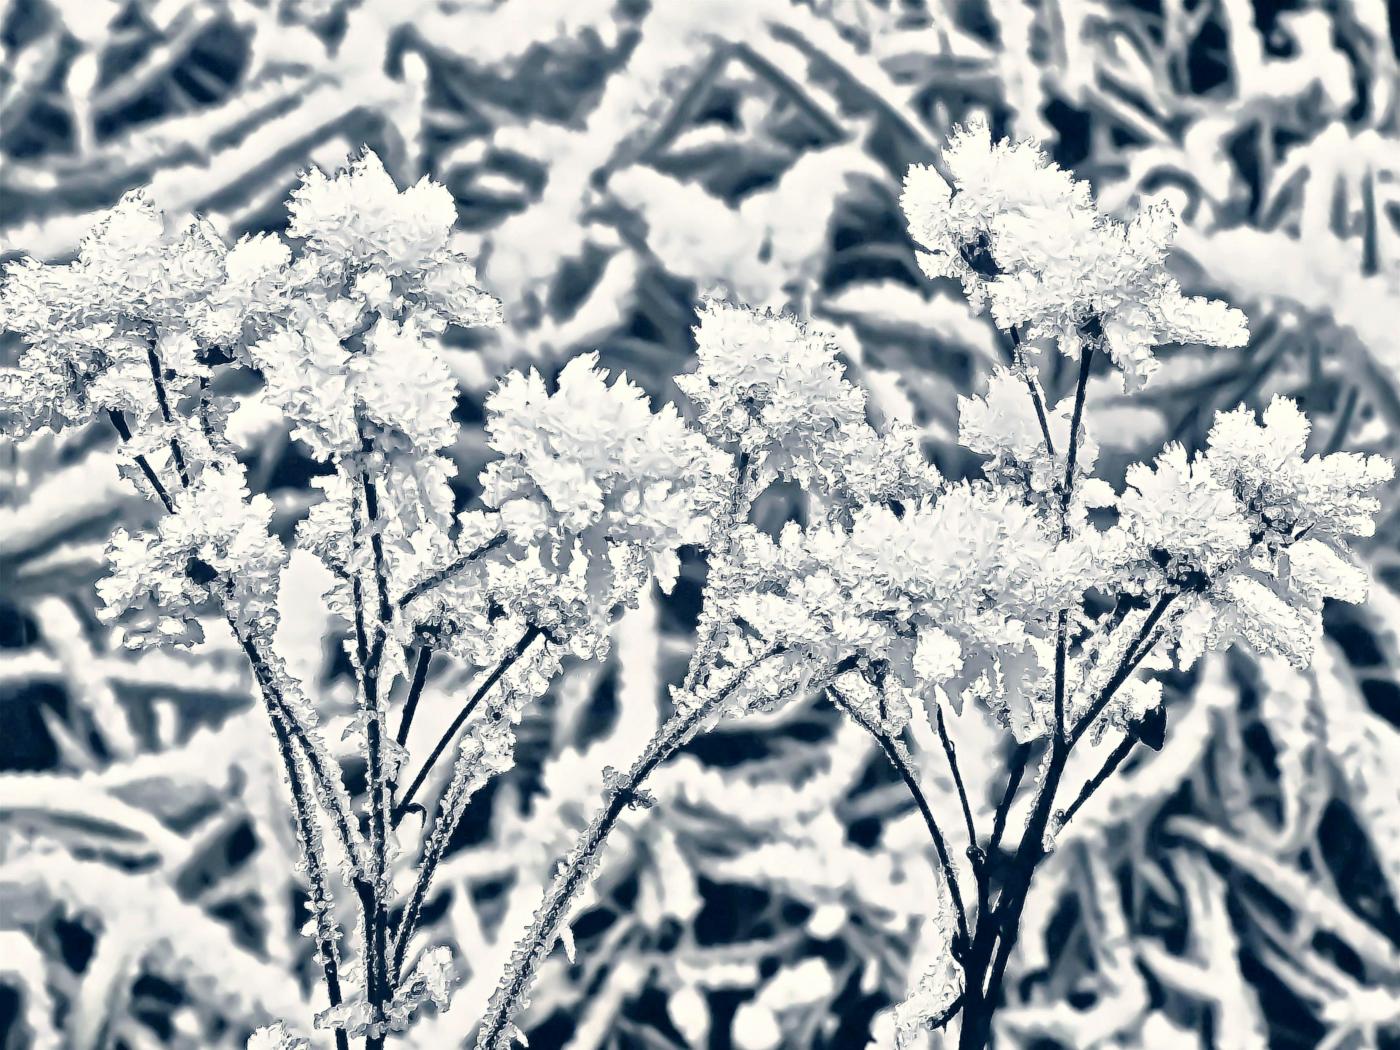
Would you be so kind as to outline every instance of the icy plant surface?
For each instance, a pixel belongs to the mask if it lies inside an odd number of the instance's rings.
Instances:
[[[577,629],[559,673],[533,703],[492,684],[387,838],[398,924],[439,811],[463,808],[430,881],[383,1020],[401,1045],[452,1046],[469,1036],[551,876],[596,812],[617,804],[619,827],[559,938],[518,1020],[540,1046],[863,1046],[936,1017],[964,977],[926,823],[863,713],[898,723],[976,923],[963,809],[927,695],[970,701],[941,708],[984,845],[1019,740],[1033,748],[1004,832],[1009,855],[1029,815],[1045,741],[1045,702],[1027,698],[1050,626],[1013,608],[1039,555],[1036,602],[1073,591],[1088,528],[1129,527],[1153,555],[1139,584],[1219,573],[1216,599],[1169,605],[1184,634],[1170,668],[1125,685],[1067,762],[1060,808],[1116,753],[1117,726],[1140,723],[1162,752],[1138,746],[1061,830],[1038,869],[1002,990],[997,1046],[1383,1046],[1393,1036],[1396,869],[1394,489],[1330,485],[1347,461],[1307,460],[1349,448],[1394,453],[1394,54],[1383,9],[1271,13],[1226,2],[1179,10],[833,5],[624,5],[298,4],[49,5],[5,5],[4,250],[64,261],[128,188],[149,189],[87,252],[87,286],[42,289],[58,388],[26,387],[19,407],[71,425],[3,448],[3,744],[6,775],[3,833],[38,847],[6,857],[2,1014],[18,1045],[239,1045],[332,1045],[320,944],[335,944],[346,1031],[366,1032],[356,870],[324,822],[325,872],[302,865],[274,732],[211,583],[230,573],[238,629],[267,637],[352,799],[300,778],[321,818],[350,805],[357,849],[374,850],[349,567],[373,574],[345,540],[355,426],[368,426],[399,508],[380,534],[392,578],[417,592],[381,651],[388,737],[399,728],[425,640],[432,648],[395,800],[518,636],[517,602]],[[628,795],[625,770],[676,707],[692,650],[710,526],[733,511],[704,481],[707,455],[600,377],[622,371],[752,472],[752,526],[744,638],[827,648],[856,638],[884,661],[886,693],[799,691],[713,725]],[[1034,133],[1122,225],[1101,225],[1069,178],[979,180],[976,133],[940,149],[955,121],[986,112],[997,159],[1045,174],[1047,163],[1000,132]],[[971,316],[954,281],[921,272],[969,219],[978,191],[1013,206],[969,245]],[[539,547],[546,572],[496,573],[482,625],[472,553],[496,538]],[[158,417],[143,347],[156,329],[178,419],[203,405],[227,448]],[[676,580],[594,630],[580,614],[623,572]],[[1181,306],[1201,291],[1249,310],[1250,344],[1223,351],[1192,342],[1239,314]],[[1075,446],[1072,546],[1035,530],[1031,503],[1053,508]],[[1078,441],[1071,439],[1085,305],[1103,312]],[[620,531],[637,530],[633,556],[586,573],[550,536],[578,534],[591,564]],[[169,516],[128,452],[119,477],[113,404],[177,507]],[[1228,567],[1240,544],[1272,528],[1288,557]],[[1003,625],[947,574],[959,564],[1008,606]],[[333,173],[368,141],[391,175],[363,164],[335,191]],[[527,354],[543,375],[517,377],[484,409],[498,374]],[[911,162],[923,170],[906,234],[898,199]],[[882,573],[919,602],[889,622]],[[1382,501],[1376,537],[1347,536],[1371,497]],[[1068,222],[1076,240],[1058,272],[1041,264]],[[266,279],[297,267],[297,315]],[[981,479],[1026,496],[1001,505],[963,485]],[[997,324],[1020,324],[1027,357],[1007,356]],[[959,538],[918,555],[921,532],[935,525]],[[1030,224],[1023,208],[1049,193],[1058,210]],[[982,669],[1001,672],[1006,702],[976,684]],[[393,324],[342,339],[349,316]],[[1151,614],[1131,588],[1119,624]],[[93,381],[87,403],[63,395],[72,376]],[[283,206],[312,160],[327,170]],[[681,471],[695,486],[657,492],[657,479]],[[168,440],[186,441],[187,493]],[[1099,623],[1109,599],[1091,590],[1085,615]],[[1024,379],[1036,367],[1046,428]],[[286,227],[297,240],[236,239]],[[18,365],[18,324],[0,354]],[[995,520],[985,540],[960,525]]]

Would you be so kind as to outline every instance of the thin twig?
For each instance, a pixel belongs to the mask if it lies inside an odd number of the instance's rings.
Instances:
[[[995,855],[1002,839],[1008,815],[1028,763],[1032,747],[1030,742],[1018,744],[1013,754],[1009,766],[1008,782],[994,816],[994,823],[988,850],[989,855]]]
[[[1086,712],[1069,734],[1069,743],[1071,747],[1078,742],[1107,705],[1117,691],[1136,669],[1153,646],[1144,644],[1179,593],[1172,591],[1162,594],[1150,611],[1127,649],[1119,666]]]
[[[887,734],[863,715],[835,687],[828,687],[827,692],[834,704],[874,738],[905,784],[923,819],[932,841],[955,909],[962,946],[970,944],[968,920],[957,877],[945,839],[914,771],[912,760],[901,742]]]
[[[168,513],[174,513],[174,506],[172,498],[147,458],[142,454],[137,454],[134,458],[137,465]],[[108,416],[122,441],[129,442],[132,438],[132,433],[122,414],[115,410],[108,410]]]
[[[976,875],[979,888],[979,903],[985,903],[985,875],[984,856],[981,852],[974,820],[967,793],[956,756],[955,746],[947,731],[941,704],[935,704],[936,726],[960,801],[969,842],[968,855]]]
[[[753,661],[713,695],[690,707],[677,711],[654,736],[630,770],[610,790],[606,806],[587,827],[554,878],[529,930],[512,956],[512,962],[489,1003],[478,1031],[476,1050],[503,1050],[515,1016],[529,991],[543,959],[553,947],[568,908],[594,868],[610,832],[625,809],[639,801],[641,785],[655,768],[672,756],[715,709],[722,705],[746,679],[753,668],[786,650],[774,646]],[[833,669],[833,677],[855,665],[853,661],[843,661]]]
[[[1043,397],[1034,379],[1025,365],[1022,339],[1018,328],[1012,327],[1010,334],[1013,347],[1012,359],[1016,369],[1022,377],[1032,401],[1048,455],[1053,460],[1055,456],[1055,446],[1048,423],[1048,418]]]
[[[1061,829],[1068,823],[1081,807],[1092,795],[1118,768],[1137,742],[1137,736],[1128,733],[1112,751],[1099,771],[1088,781],[1084,784],[1075,800],[1058,818],[1057,823]]]
[[[147,346],[147,357],[159,408],[164,422],[168,425],[173,425],[173,420],[161,370],[161,366],[154,346]],[[188,487],[190,481],[182,449],[176,437],[172,435],[168,440],[173,459],[183,487]]]
[[[310,905],[316,923],[317,953],[321,962],[329,1006],[333,1009],[342,1005],[342,994],[339,979],[339,956],[334,937],[333,920],[327,918],[326,913],[332,906],[324,860],[318,849],[314,823],[311,816],[304,786],[287,729],[281,720],[275,717],[271,721],[283,759],[292,800],[296,829],[305,861],[310,892]],[[349,1050],[348,1036],[344,1026],[338,1025],[334,1027],[335,1050]]]
[[[414,600],[433,588],[449,579],[479,557],[502,545],[506,539],[506,533],[498,533],[496,536],[468,552],[459,556],[446,566],[409,588],[395,603],[399,609],[403,609]]]
[[[492,670],[464,705],[445,732],[441,736],[427,759],[406,790],[402,794],[393,812],[392,825],[397,828],[406,814],[415,796],[443,753],[455,738],[458,732],[485,696],[501,677],[523,654],[529,646],[543,631],[532,624]]]
[[[433,655],[433,647],[425,642],[419,648],[412,679],[396,737],[396,742],[402,749],[406,744],[410,730],[424,686]]]

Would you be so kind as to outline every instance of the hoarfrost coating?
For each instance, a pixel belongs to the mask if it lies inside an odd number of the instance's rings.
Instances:
[[[560,38],[449,76],[445,6],[393,13],[373,4],[273,5],[228,16],[302,27],[249,62],[337,43],[296,100],[274,82],[228,109],[221,142],[314,111],[274,153],[313,149],[316,165],[277,185],[224,154],[202,219],[160,165],[189,154],[157,137],[151,186],[120,195],[78,164],[53,176],[20,162],[26,210],[55,179],[113,207],[61,250],[10,263],[0,281],[0,417],[17,498],[0,507],[19,555],[0,602],[0,689],[34,676],[42,699],[0,703],[42,775],[0,775],[0,886],[17,907],[0,925],[20,1044],[279,1047],[420,1045],[743,1046],[1265,1045],[1266,1041],[1382,1042],[1393,1019],[1395,838],[1383,670],[1394,663],[1393,469],[1381,354],[1336,359],[1377,336],[1346,281],[1329,299],[1270,270],[1209,260],[1234,216],[1208,178],[1200,136],[1215,134],[1255,184],[1251,207],[1276,224],[1299,194],[1306,245],[1326,249],[1321,213],[1345,236],[1349,187],[1316,206],[1325,174],[1239,158],[1297,140],[1277,73],[1310,69],[1316,37],[1285,17],[1306,60],[1235,47],[1248,15],[1229,14],[1233,90],[1267,98],[1267,132],[1232,138],[1252,102],[1211,118],[1118,108],[1086,79],[1041,115],[1046,79],[998,53],[1011,110],[901,95],[923,47],[971,38],[953,17],[909,51],[914,12],[749,5],[695,27],[680,9],[636,11],[618,36],[601,8],[539,19]],[[23,156],[34,87],[59,65],[82,152],[109,132],[82,98],[130,97],[92,30],[68,18],[74,37],[20,77],[0,151]],[[1368,282],[1385,279],[1384,156],[1359,133]],[[1084,166],[1101,194],[1007,127],[1040,128],[1066,157],[1065,123],[1082,111],[1097,130]],[[569,84],[522,128],[479,135],[523,103],[512,62]],[[1001,4],[988,15],[1005,48],[1077,30]],[[1360,14],[1330,27],[1379,83],[1386,73]],[[665,74],[701,40],[714,52],[684,91]],[[1347,121],[1383,120],[1387,102],[1361,78]],[[111,31],[127,41],[185,24],[165,10]],[[573,45],[606,52],[606,90],[568,60]],[[5,46],[34,55],[44,17],[16,28],[7,7]],[[352,125],[324,122],[343,77],[357,84]],[[651,137],[613,132],[663,102],[672,109]],[[1293,356],[1307,363],[1306,383],[1260,382]],[[1114,85],[1142,79],[1122,65],[1128,35],[1114,33]],[[1340,331],[1290,312],[1282,296],[1336,317]],[[376,17],[408,29],[377,54]],[[67,222],[39,205],[38,245]],[[1084,45],[1114,14],[1083,18]],[[483,235],[482,212],[512,216]]]

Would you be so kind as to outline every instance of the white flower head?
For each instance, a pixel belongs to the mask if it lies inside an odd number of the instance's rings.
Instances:
[[[959,277],[975,310],[990,302],[994,322],[1007,331],[1023,328],[1026,339],[1053,338],[1067,355],[1078,356],[1085,337],[1100,339],[1130,387],[1142,384],[1158,367],[1151,350],[1164,342],[1190,342],[1216,346],[1240,346],[1248,340],[1244,315],[1218,302],[1185,296],[1163,265],[1177,222],[1167,204],[1150,205],[1125,225],[1099,214],[1086,184],[1076,182],[1030,143],[993,142],[985,123],[973,123],[954,132],[943,155],[954,182],[951,188],[933,168],[916,166],[908,173],[901,202],[914,239],[928,249],[918,259],[928,277]]]
[[[698,406],[701,429],[717,444],[752,454],[769,453],[769,467],[786,476],[795,461],[810,457],[824,439],[864,421],[864,394],[846,379],[832,336],[789,317],[708,300],[701,305],[699,325],[695,329],[698,370],[676,378],[677,386]]]
[[[7,264],[0,286],[0,314],[5,329],[19,334],[24,344],[17,370],[7,371],[0,385],[0,418],[7,432],[27,433],[44,426],[58,428],[87,421],[99,408],[130,407],[134,396],[124,376],[109,379],[103,396],[93,397],[93,384],[136,359],[144,363],[146,346],[158,333],[184,330],[189,315],[201,309],[222,281],[225,246],[206,222],[169,222],[155,207],[148,195],[140,191],[127,194],[83,239],[76,261],[56,266],[27,260]]]
[[[1151,558],[1178,579],[1197,572],[1210,578],[1232,563],[1251,546],[1250,524],[1233,489],[1226,487],[1199,457],[1190,463],[1182,445],[1174,443],[1166,447],[1153,465],[1135,464],[1127,469],[1127,487],[1118,502],[1120,526],[1147,557]]]
[[[1049,456],[1042,429],[1027,388],[1027,380],[1009,368],[998,366],[989,377],[987,392],[982,396],[959,397],[959,443],[974,452],[991,457],[985,473],[999,481],[1018,481],[1040,495],[1048,494],[1062,481],[1072,422],[1074,398],[1066,398],[1048,411],[1046,421],[1057,455]],[[1075,478],[1089,475],[1098,457],[1098,446],[1081,420]],[[1077,485],[1077,495],[1082,495],[1083,487]],[[1034,381],[1034,370],[1028,374]]]
[[[249,498],[243,467],[236,462],[206,467],[189,488],[175,494],[175,512],[161,520],[156,532],[132,537],[122,528],[115,532],[108,550],[110,574],[98,583],[102,621],[121,628],[127,647],[142,648],[165,643],[188,646],[203,639],[197,616],[209,603],[220,603],[242,633],[268,634],[277,624],[277,589],[287,555],[281,543],[268,532],[274,507],[264,495]]]
[[[1374,517],[1381,503],[1371,492],[1394,477],[1394,465],[1382,456],[1343,452],[1304,458],[1311,424],[1292,400],[1278,395],[1264,411],[1261,423],[1245,405],[1217,416],[1207,441],[1207,458],[1212,470],[1228,485],[1232,485],[1263,529],[1286,537],[1306,530],[1310,535],[1338,539],[1349,536],[1371,536],[1375,530]]]
[[[588,552],[601,555],[610,544],[628,544],[645,551],[664,587],[675,581],[677,547],[703,540],[728,483],[728,459],[685,425],[671,404],[654,413],[642,391],[622,377],[609,384],[593,353],[573,359],[562,371],[552,394],[537,372],[509,374],[487,401],[487,431],[492,448],[501,455],[480,475],[485,505],[502,510],[506,524],[523,530],[516,540],[529,545],[540,537],[540,517],[509,505],[520,498],[536,501],[545,511],[556,549],[564,550],[580,539]]]
[[[309,170],[289,201],[289,235],[304,240],[310,249],[350,267],[376,266],[393,275],[425,268],[446,246],[457,214],[451,192],[426,177],[401,193],[375,153],[366,149],[359,159],[332,177],[318,169]]]

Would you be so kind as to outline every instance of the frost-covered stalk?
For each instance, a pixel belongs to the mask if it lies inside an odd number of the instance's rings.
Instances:
[[[1242,317],[1220,304],[1185,298],[1162,266],[1174,221],[1162,206],[1149,208],[1125,227],[1099,216],[1085,187],[1054,168],[1029,144],[992,143],[985,127],[975,125],[953,135],[945,158],[955,180],[951,188],[933,169],[913,168],[902,200],[915,238],[930,250],[919,258],[930,277],[959,277],[975,308],[989,304],[996,324],[1013,334],[1016,372],[1031,398],[1024,414],[1016,406],[1013,374],[994,375],[986,398],[964,401],[960,437],[967,447],[992,457],[987,477],[1021,486],[1030,505],[1053,503],[1061,550],[1089,539],[1107,572],[1084,575],[1068,602],[1055,602],[1050,712],[1005,712],[1019,741],[990,840],[993,855],[1035,742],[1044,746],[1035,797],[1019,844],[999,874],[999,893],[984,899],[959,989],[921,984],[896,1025],[901,1043],[926,1024],[944,1024],[961,1008],[960,1049],[985,1047],[1034,871],[1069,818],[1119,766],[1137,741],[1159,748],[1166,723],[1158,682],[1138,677],[1174,641],[1180,666],[1188,668],[1204,648],[1227,645],[1237,633],[1262,650],[1307,663],[1319,632],[1321,598],[1363,599],[1365,575],[1347,559],[1345,536],[1369,533],[1377,501],[1365,493],[1393,473],[1383,459],[1343,455],[1303,458],[1308,424],[1289,401],[1275,400],[1259,429],[1246,409],[1218,417],[1205,454],[1191,464],[1178,446],[1169,447],[1152,467],[1133,467],[1120,497],[1091,477],[1095,448],[1083,429],[1085,394],[1095,352],[1101,349],[1135,389],[1156,370],[1152,345],[1173,340],[1234,347],[1246,339]],[[1080,364],[1072,407],[1048,415],[1023,353],[1023,337],[1050,341]],[[1123,735],[1066,810],[1059,810],[1059,789],[1073,747],[1117,730]],[[1083,614],[1083,596],[1091,589],[1114,599],[1114,611],[1093,622]],[[1119,525],[1100,534],[1087,526],[1086,511],[1095,505],[1117,509]],[[1067,424],[1061,477],[1053,430]]]
[[[1108,365],[1133,389],[1151,379],[1158,343],[1244,344],[1244,317],[1220,303],[1185,297],[1163,266],[1175,219],[1154,205],[1125,225],[1100,216],[1087,190],[1026,144],[997,143],[980,124],[955,133],[945,156],[954,186],[923,167],[910,171],[903,201],[929,277],[953,277],[1013,340],[1012,363],[959,403],[959,442],[985,459],[979,476],[947,481],[929,464],[912,427],[871,425],[863,392],[846,378],[835,336],[794,319],[714,301],[701,305],[696,370],[676,380],[693,407],[693,423],[582,355],[549,383],[538,373],[508,375],[486,404],[489,462],[474,507],[457,508],[452,491],[455,388],[438,343],[445,327],[497,323],[499,311],[452,240],[452,197],[426,180],[401,193],[371,154],[334,176],[312,171],[290,201],[292,244],[268,235],[226,245],[204,223],[168,224],[139,193],[124,199],[68,266],[11,265],[0,293],[6,321],[26,342],[19,368],[0,372],[0,424],[20,435],[107,418],[121,437],[122,472],[154,505],[151,529],[113,534],[100,614],[130,646],[199,644],[206,625],[231,629],[249,663],[282,759],[316,921],[309,925],[331,1004],[313,1023],[373,1050],[410,1024],[424,999],[445,1011],[459,963],[449,946],[418,944],[435,872],[474,794],[514,764],[515,728],[567,660],[602,659],[614,619],[654,583],[667,592],[678,578],[680,547],[693,546],[709,564],[692,658],[666,719],[625,775],[607,768],[601,808],[559,867],[476,1032],[480,1050],[508,1047],[542,961],[567,934],[568,913],[626,808],[648,804],[643,781],[711,722],[822,693],[876,741],[907,787],[928,831],[934,894],[926,925],[947,945],[890,1019],[899,1047],[959,1018],[962,1050],[986,1047],[1033,875],[1063,826],[1140,742],[1159,748],[1167,725],[1157,670],[1241,640],[1305,667],[1320,636],[1323,599],[1364,601],[1367,581],[1346,543],[1370,532],[1389,462],[1344,452],[1307,457],[1308,422],[1290,400],[1221,414],[1195,458],[1175,444],[1128,471],[1122,492],[1099,478],[1086,397],[1092,370]],[[311,699],[275,654],[279,589],[288,558],[265,493],[253,493],[224,423],[232,411],[276,409],[324,472],[313,483],[325,495],[296,527],[295,543],[324,568],[327,604],[357,676],[358,710],[347,737],[367,768],[362,828]],[[978,828],[959,762],[998,760],[957,746],[945,708],[1000,725],[1015,743],[991,829]],[[478,681],[401,792],[416,711],[433,669],[452,661]],[[427,784],[446,781],[417,844],[413,886],[392,928],[395,831]],[[777,481],[801,488],[809,513],[771,537],[748,521],[752,502]],[[1052,351],[1079,361],[1073,393],[1053,403],[1031,361]],[[919,784],[926,762],[947,765],[962,812],[935,813]],[[976,896],[964,895],[944,830],[965,824]],[[338,922],[327,876],[339,851],[357,922]],[[289,1050],[304,1046],[295,1019],[261,1028],[251,1046]],[[1098,772],[1076,787],[1062,784],[1071,752],[1103,746]],[[915,717],[928,718],[942,753],[920,755],[904,742]],[[397,734],[386,730],[395,683],[418,653]],[[1018,841],[1004,849],[1014,802],[1033,796]],[[1117,513],[1109,528],[1092,523],[1092,509]],[[240,405],[218,391],[257,387]]]

